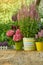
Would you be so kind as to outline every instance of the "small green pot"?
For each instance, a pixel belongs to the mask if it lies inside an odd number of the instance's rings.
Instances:
[[[18,50],[22,50],[23,46],[23,42],[21,41],[17,41],[19,42],[15,42],[15,49]]]

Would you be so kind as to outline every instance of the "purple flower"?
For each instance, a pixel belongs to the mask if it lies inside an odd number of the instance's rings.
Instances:
[[[3,46],[8,46],[8,42],[6,41],[4,41],[3,44]]]
[[[12,21],[16,21],[17,19],[17,14],[16,14],[12,16]]]
[[[4,43],[0,42],[0,46],[2,46],[2,44]]]
[[[38,35],[36,33],[35,36],[36,40],[38,37]]]
[[[40,32],[38,32],[38,36],[39,38],[42,37],[42,33]]]
[[[16,30],[18,28],[16,26],[12,25],[11,28],[12,30]]]
[[[17,26],[17,29],[19,29],[19,26]]]
[[[41,30],[42,38],[43,36],[43,30]]]

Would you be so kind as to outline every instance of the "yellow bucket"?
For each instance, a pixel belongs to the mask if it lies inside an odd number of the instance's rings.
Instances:
[[[43,42],[36,42],[36,45],[37,51],[43,51]]]

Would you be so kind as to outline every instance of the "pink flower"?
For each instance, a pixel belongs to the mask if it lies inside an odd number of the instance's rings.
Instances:
[[[18,22],[21,18],[29,17],[28,16],[29,13],[28,12],[28,7],[27,7],[23,5],[19,11],[17,15]]]
[[[14,41],[20,41],[21,39],[21,35],[20,34],[18,35],[14,35],[13,38]]]
[[[38,20],[39,20],[39,14],[34,3],[33,2],[30,6],[29,10],[29,14],[30,18],[32,18]]]
[[[17,29],[16,32],[16,34],[20,34],[21,33],[20,29]]]
[[[17,29],[17,30],[14,36],[13,37],[13,41],[19,41],[23,38],[23,34],[22,36],[20,29]]]
[[[39,38],[42,37],[42,33],[40,32],[38,32],[38,36]]]
[[[13,36],[14,32],[13,30],[9,30],[9,32],[8,30],[6,34],[8,37]]]
[[[35,36],[36,40],[38,37],[38,35],[36,33]]]
[[[43,30],[41,30],[42,38],[43,36]]]

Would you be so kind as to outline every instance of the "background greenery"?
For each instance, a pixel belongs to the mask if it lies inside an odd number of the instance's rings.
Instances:
[[[12,20],[11,19],[12,15],[16,13],[21,7],[23,1],[23,4],[28,4],[28,5],[34,0],[22,0],[24,1],[20,0],[0,0],[0,23],[8,23],[10,19],[11,22]]]
[[[17,22],[13,22],[12,19],[12,15],[16,13],[21,7],[22,3],[25,4],[29,5],[33,0],[29,1],[31,0],[22,0],[24,1],[20,0],[0,0],[0,41],[2,41],[2,42],[6,40],[7,40],[6,33],[7,30],[11,29],[11,25],[16,25],[17,27]],[[8,39],[10,40],[12,39]],[[11,42],[12,41],[10,41],[10,42]]]
[[[13,22],[11,18],[13,14],[15,14],[21,8],[21,5],[22,5],[22,0],[0,0],[0,41],[4,41],[6,39],[7,40],[7,38],[5,34],[6,34],[6,32],[7,30],[11,29],[11,25],[16,25],[17,26],[17,22]],[[32,1],[34,1],[34,0],[23,0],[23,4],[29,5],[30,3],[32,3]],[[40,8],[43,8],[43,7],[41,7],[43,5],[43,2],[42,5],[40,6]],[[41,9],[39,11],[42,12],[40,14],[43,13],[43,11],[40,11]],[[10,39],[11,40],[11,39]],[[11,41],[10,42],[11,42]]]
[[[39,12],[41,17],[43,18],[43,0],[41,0],[39,7]]]
[[[6,23],[1,24],[3,23],[0,23],[0,42],[9,41],[7,42],[12,42],[12,39],[7,37],[6,34],[7,31],[11,29],[12,29],[12,25],[17,26],[18,25],[17,22],[11,22],[11,24],[9,20],[9,23],[5,24]]]

